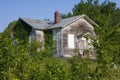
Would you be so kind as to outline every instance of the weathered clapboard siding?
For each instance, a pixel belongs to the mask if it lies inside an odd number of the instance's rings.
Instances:
[[[55,56],[60,56],[61,54],[61,28],[56,28],[58,29],[53,29],[53,38],[56,49],[55,52]]]
[[[29,35],[29,42],[33,42],[31,41],[36,40],[42,42],[44,41],[44,37],[42,36],[44,36],[43,31],[39,30],[32,29],[32,30]]]
[[[63,49],[62,52],[63,50],[63,55],[74,55],[74,53],[75,55],[74,50],[79,48],[78,43],[78,36],[83,33],[88,33],[88,32],[92,35],[94,36],[95,35],[93,26],[88,23],[88,22],[83,19],[78,20],[77,22],[73,22],[75,23],[69,25],[62,30],[62,36],[63,36],[62,40],[63,44],[62,42],[63,46],[62,44]],[[68,48],[68,34],[73,34],[74,36],[74,43],[75,47],[72,49]]]
[[[43,31],[39,30],[34,31],[36,32],[36,40],[42,42],[44,42],[44,35]]]
[[[21,32],[21,34],[19,33],[21,35],[25,35],[23,34],[22,34],[23,32],[23,31],[27,33],[27,36],[29,36],[29,42],[33,42],[31,41],[35,40],[39,41],[43,43],[43,45],[45,45],[44,43],[46,39],[44,39],[46,36],[46,32],[47,34],[46,30],[50,30],[53,31],[53,38],[56,49],[55,54],[55,56],[61,57],[62,56],[69,57],[75,54],[74,50],[79,50],[75,53],[77,54],[78,53],[82,54],[84,50],[89,50],[86,48],[90,47],[90,48],[94,47],[92,46],[87,45],[89,41],[88,42],[88,37],[86,36],[93,35],[91,36],[96,36],[95,32],[94,31],[94,27],[92,26],[99,26],[86,15],[85,14],[71,17],[69,18],[61,19],[60,21],[59,16],[60,18],[59,13],[59,12],[56,11],[54,15],[55,21],[53,22],[49,22],[36,19],[23,18],[19,18],[18,21],[18,22],[22,21],[23,22],[19,24],[24,24],[20,27],[17,28],[23,28],[22,27],[22,26],[26,29],[22,31]],[[92,53],[94,52],[92,48],[91,50],[88,51]],[[15,35],[14,33],[13,35],[11,35],[13,39]],[[50,42],[51,44],[52,43],[51,40],[49,40]],[[13,32],[15,28],[14,26],[13,30]],[[48,46],[49,44],[49,43],[47,44]],[[15,25],[18,26],[20,25]],[[17,30],[20,31],[19,29]]]

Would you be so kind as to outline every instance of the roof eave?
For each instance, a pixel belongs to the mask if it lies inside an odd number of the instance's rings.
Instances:
[[[21,20],[31,27],[35,29],[34,27],[29,24],[23,19],[20,17],[19,17],[18,21]]]
[[[89,23],[98,27],[99,27],[99,25],[95,23],[92,19],[90,19],[87,15],[83,14],[83,18],[89,22]]]

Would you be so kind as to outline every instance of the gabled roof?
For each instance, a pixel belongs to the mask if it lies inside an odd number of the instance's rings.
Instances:
[[[83,18],[87,21],[92,25],[99,26],[87,16],[84,14],[82,15],[74,16],[69,18],[61,19],[60,22],[56,23],[52,22],[53,23],[48,23],[48,22],[36,19],[24,18],[19,18],[19,20],[21,20],[25,22],[27,24],[35,29],[39,29],[43,30],[46,29],[50,29],[62,27],[65,27],[70,24],[82,18]]]
[[[18,18],[23,21],[30,26],[36,29],[44,29],[50,25],[45,21],[40,20],[36,19],[24,18]]]
[[[64,27],[72,23],[82,17],[81,15],[72,17],[69,18],[61,19],[59,23],[55,24],[54,25],[49,28],[51,28]]]
[[[56,28],[61,27],[65,27],[70,24],[80,19],[81,18],[83,18],[87,21],[92,25],[99,26],[87,16],[84,14],[82,15],[74,16],[69,18],[61,19],[59,23],[55,24],[49,28]]]

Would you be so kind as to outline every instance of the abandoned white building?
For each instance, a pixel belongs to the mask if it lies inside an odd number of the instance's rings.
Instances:
[[[99,26],[86,15],[85,14],[71,17],[63,19],[60,19],[60,15],[59,12],[56,11],[54,15],[54,22],[41,21],[41,20],[25,18],[19,18],[18,21],[22,21],[24,24],[28,25],[27,28],[30,28],[29,37],[29,41],[30,41],[34,38],[35,38],[39,41],[44,41],[44,30],[48,30],[48,29],[52,30],[53,34],[53,37],[56,48],[56,52],[54,54],[55,56],[62,57],[60,56],[66,57],[70,57],[77,53],[78,54],[84,57],[85,56],[85,51],[89,54],[86,56],[94,56],[94,52],[93,48],[94,49],[92,45],[91,46],[91,42],[92,40],[88,37],[91,36],[95,37],[96,35],[94,31],[94,27],[97,26]],[[18,27],[17,25],[16,27]]]

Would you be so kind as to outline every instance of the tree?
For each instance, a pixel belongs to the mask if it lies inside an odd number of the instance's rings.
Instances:
[[[85,14],[87,15],[96,22],[99,26],[98,28],[95,27],[96,32],[98,36],[94,42],[96,43],[94,45],[96,50],[97,56],[97,64],[98,62],[96,69],[95,74],[98,74],[95,76],[97,80],[98,79],[102,78],[105,79],[120,79],[118,78],[120,77],[115,75],[120,73],[119,72],[115,73],[117,71],[114,68],[117,64],[117,68],[118,72],[120,70],[118,66],[120,60],[118,58],[120,54],[120,47],[119,43],[120,35],[119,36],[120,32],[119,29],[120,25],[119,24],[120,20],[120,16],[119,15],[120,9],[116,7],[116,3],[108,1],[105,1],[101,4],[98,3],[98,0],[89,0],[85,1],[81,0],[78,4],[74,6],[72,13],[72,16],[83,14]],[[67,18],[67,15],[66,16]]]
[[[74,12],[62,15],[60,17],[64,18],[81,14],[86,14],[96,22],[99,26],[100,27],[95,28],[96,32],[98,35],[96,39],[94,41],[94,45],[97,56],[97,60],[93,61],[88,59],[81,59],[80,57],[66,58],[56,58],[51,55],[54,51],[53,37],[51,35],[51,31],[48,30],[44,37],[45,37],[45,47],[47,48],[41,48],[41,47],[40,43],[36,41],[30,44],[27,41],[27,47],[22,44],[17,46],[14,46],[10,34],[12,29],[16,23],[16,22],[11,23],[7,29],[1,34],[0,35],[0,80],[51,80],[75,80],[73,79],[82,80],[116,80],[120,79],[120,58],[119,60],[120,54],[120,26],[120,17],[119,12],[120,14],[120,9],[116,7],[116,4],[112,2],[106,1],[101,4],[98,3],[98,0],[86,0],[88,1],[81,0],[78,4],[74,6],[73,11]],[[23,31],[27,29],[23,28],[22,28]],[[18,36],[17,36],[17,38],[22,38]],[[22,39],[20,39],[21,43]],[[27,36],[28,35],[24,36],[27,37]]]

